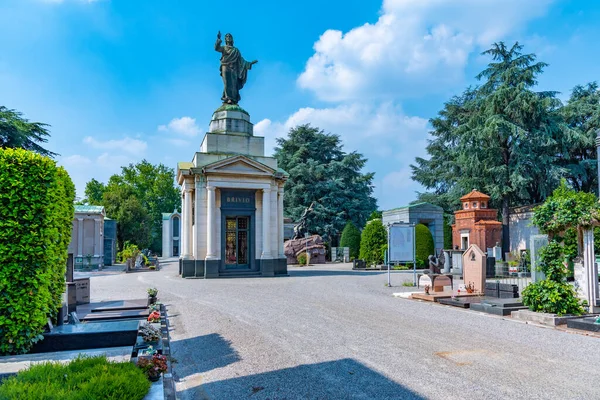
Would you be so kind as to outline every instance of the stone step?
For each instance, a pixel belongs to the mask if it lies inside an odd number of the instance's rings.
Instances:
[[[228,271],[226,272],[220,272],[219,275],[220,278],[231,278],[236,277],[234,278],[245,277],[261,277],[262,275],[263,274],[259,271]]]

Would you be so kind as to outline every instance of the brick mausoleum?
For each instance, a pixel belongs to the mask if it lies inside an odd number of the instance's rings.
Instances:
[[[501,243],[502,231],[502,224],[498,219],[498,214],[497,210],[488,208],[490,196],[482,193],[474,189],[474,190],[460,199],[462,204],[462,209],[455,212],[455,224],[452,225],[452,236],[453,248],[458,249],[466,250],[470,244],[475,244],[484,251],[488,248],[494,247],[497,243]]]

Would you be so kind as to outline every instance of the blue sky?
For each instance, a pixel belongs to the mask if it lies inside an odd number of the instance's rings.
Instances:
[[[240,105],[250,112],[256,134],[265,136],[269,154],[276,138],[284,135],[294,125],[307,122],[341,136],[346,151],[359,151],[369,159],[366,170],[375,172],[375,193],[381,210],[408,204],[422,188],[410,180],[410,165],[416,156],[424,156],[430,120],[451,96],[462,92],[489,60],[479,54],[495,41],[519,42],[549,65],[539,82],[540,88],[561,91],[560,99],[567,99],[573,86],[600,79],[600,56],[598,50],[600,2],[580,0],[365,0],[283,2],[279,1],[219,1],[98,0],[0,0],[0,104],[23,112],[28,119],[51,124],[50,150],[60,153],[59,163],[67,168],[82,196],[85,183],[93,177],[104,182],[126,164],[144,159],[174,167],[178,161],[189,161],[199,147],[212,113],[219,106],[222,86],[218,72],[219,55],[213,48],[216,32],[231,32],[245,59],[260,61],[250,72]]]

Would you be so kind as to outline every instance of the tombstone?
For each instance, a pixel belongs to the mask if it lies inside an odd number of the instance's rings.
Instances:
[[[80,278],[74,280],[76,287],[76,305],[86,304],[90,304],[90,278]]]
[[[474,293],[484,293],[485,289],[487,257],[485,253],[476,245],[472,244],[467,249],[463,255],[462,261],[463,269],[463,278],[465,285],[473,284]]]
[[[489,256],[487,257],[486,268],[486,278],[494,278],[496,275],[496,268],[495,270],[496,265],[496,261],[495,257],[491,257]]]
[[[575,287],[578,297],[583,300],[588,300],[588,284],[587,280],[586,271],[583,263],[579,262],[574,262],[574,275]]]
[[[532,235],[530,239],[530,247],[531,269],[531,273],[532,283],[534,283],[545,279],[545,275],[542,271],[538,271],[540,258],[539,254],[540,250],[548,244],[548,239],[547,235]]]
[[[501,261],[502,259],[502,248],[497,244],[492,248],[493,254],[493,256],[496,260]]]
[[[350,251],[349,247],[344,247],[343,250],[343,259],[345,263],[348,263],[350,260]]]
[[[443,251],[444,263],[444,267],[442,272],[445,274],[449,274],[450,272],[451,265],[451,261],[449,253],[447,251]]]
[[[67,311],[69,314],[75,311],[76,311],[77,301],[77,294],[76,283],[72,282],[68,282],[67,284],[66,282],[67,288],[66,294]]]
[[[452,252],[451,250],[452,260],[452,268],[451,272],[454,274],[462,274],[463,270],[463,251],[461,250],[453,250]]]
[[[337,260],[337,247],[331,247],[331,260],[332,262],[336,262]]]
[[[73,282],[74,264],[74,258],[73,253],[69,253],[68,256],[65,276],[66,282]]]

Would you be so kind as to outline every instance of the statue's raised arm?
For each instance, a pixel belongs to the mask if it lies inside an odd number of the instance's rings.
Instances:
[[[221,46],[221,34],[219,30],[217,35],[217,39],[215,43],[215,50],[222,53],[220,67],[220,74],[223,80],[224,88],[222,98],[223,103],[228,104],[236,104],[240,101],[241,97],[239,92],[243,87],[247,79],[247,71],[251,69],[258,61],[256,60],[249,62],[244,59],[238,49],[234,45],[233,37],[229,32],[225,36],[225,46]]]

